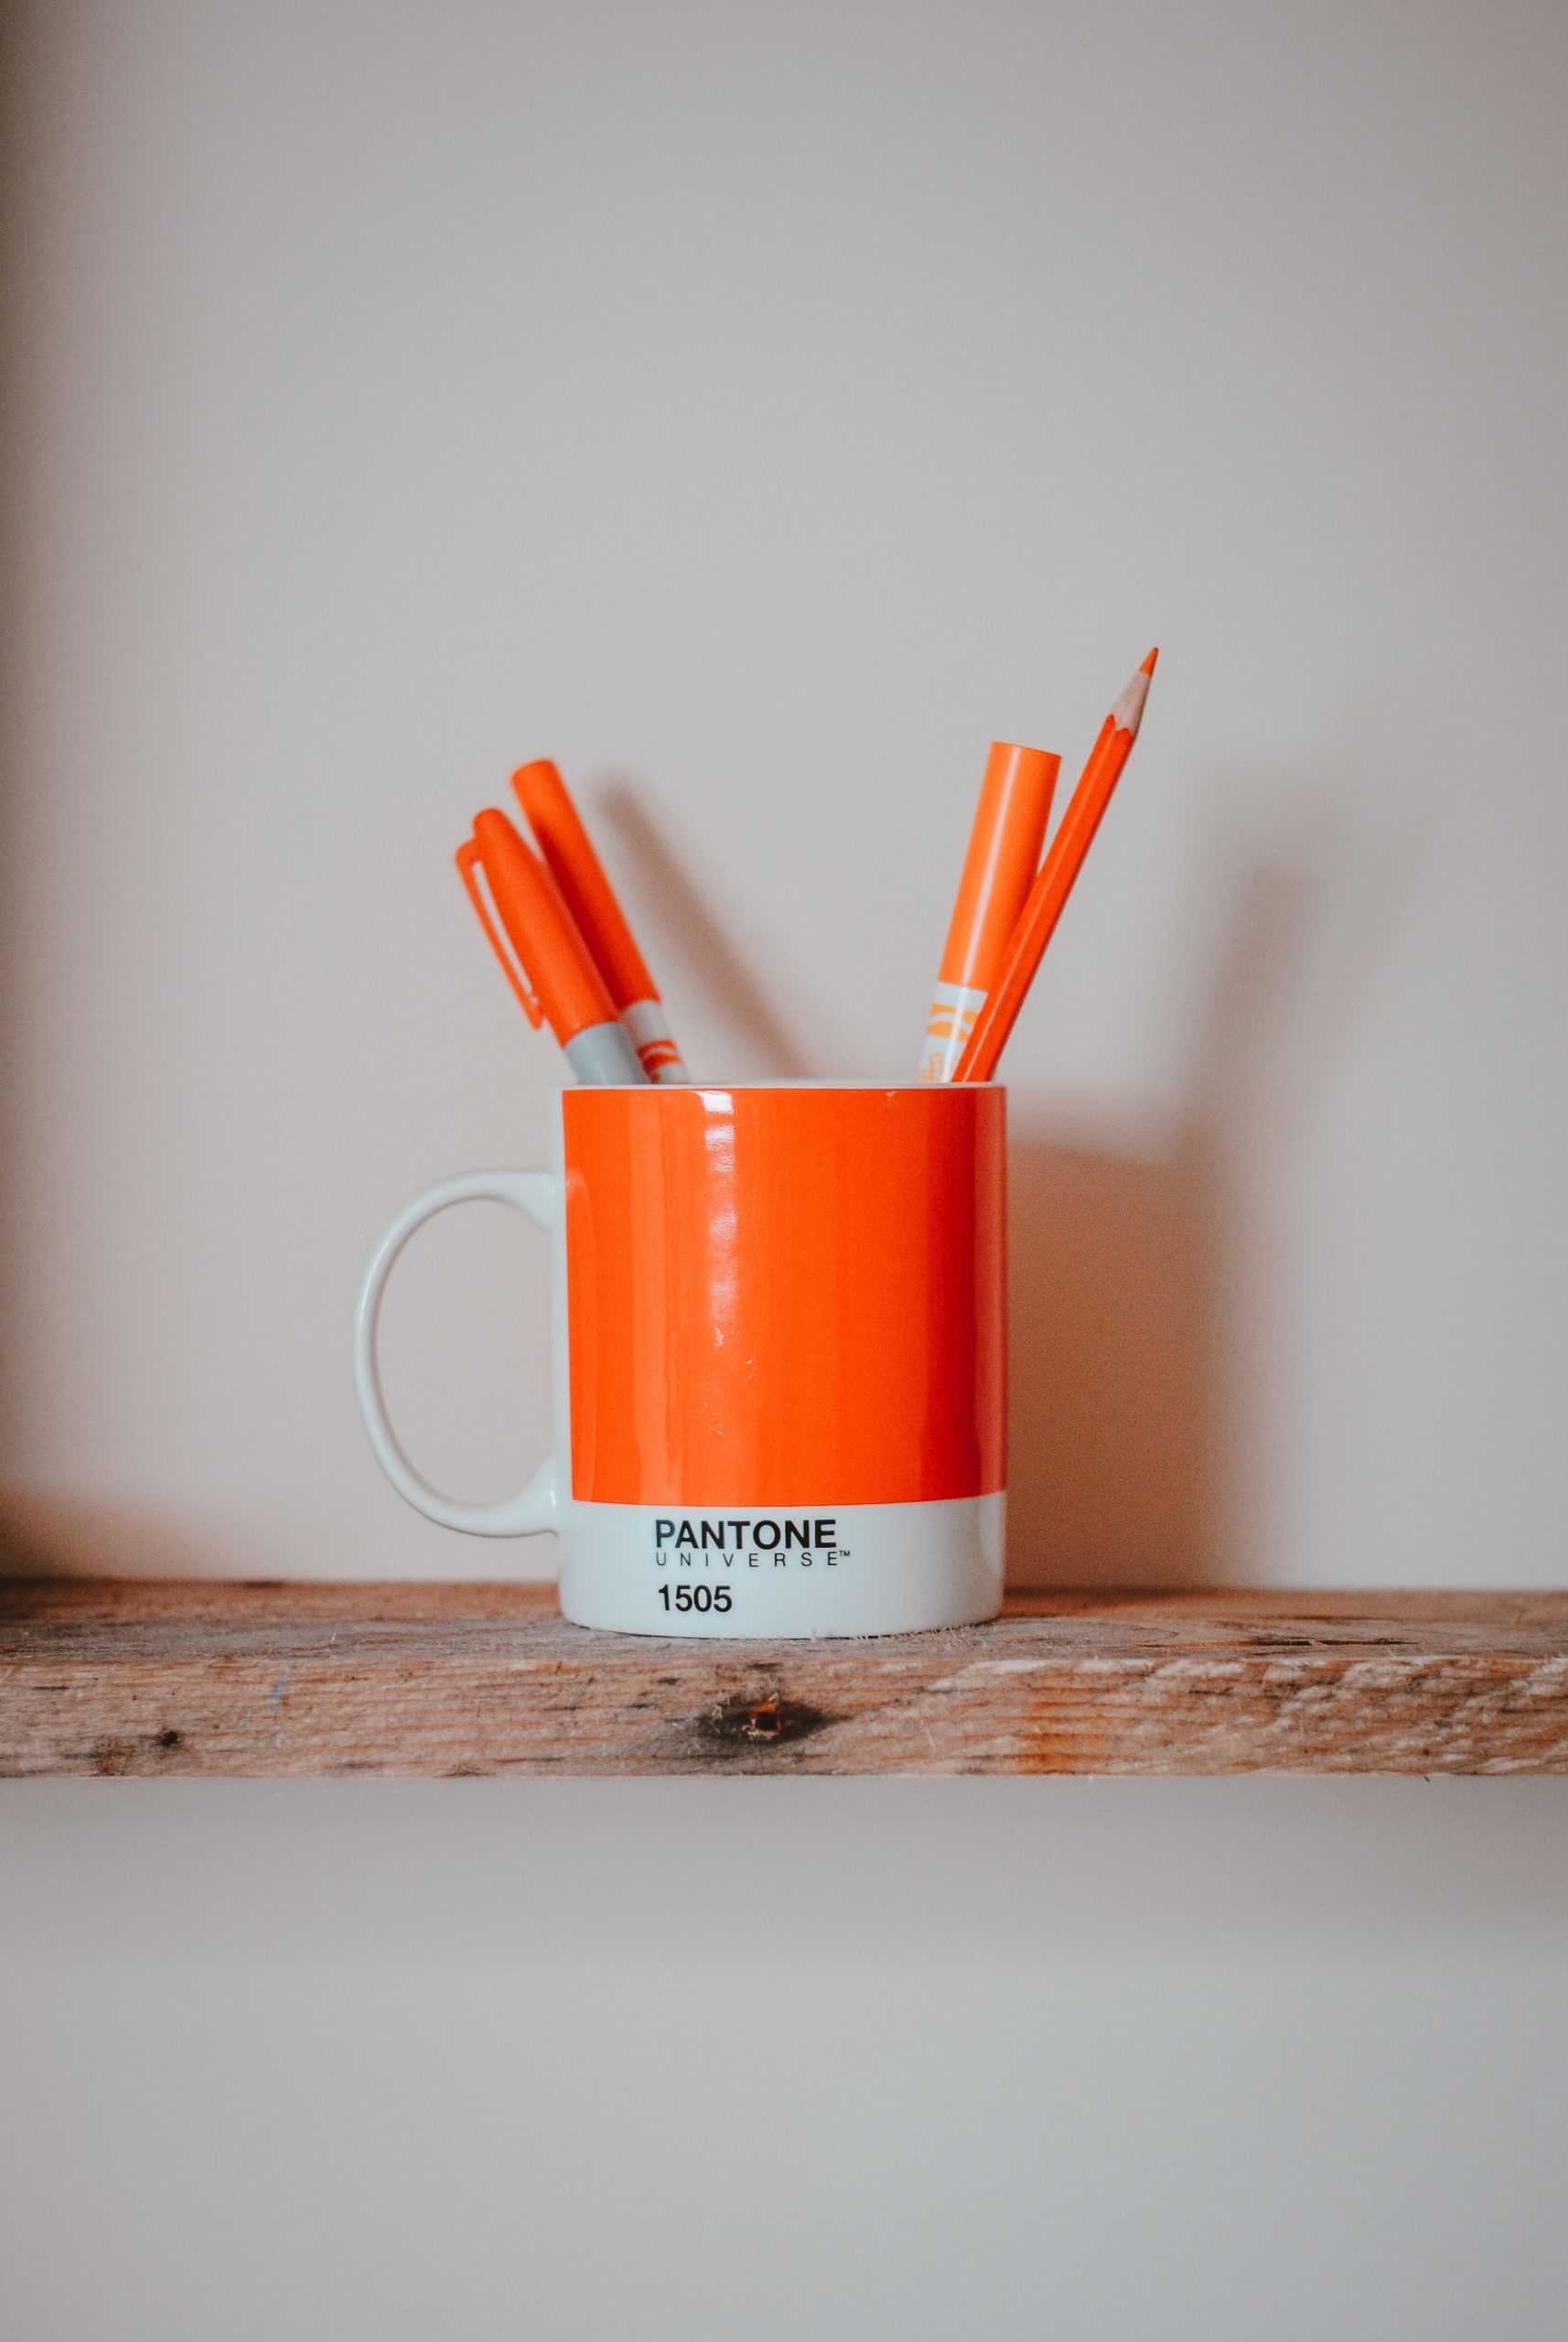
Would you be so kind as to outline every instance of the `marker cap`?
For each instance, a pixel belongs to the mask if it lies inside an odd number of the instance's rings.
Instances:
[[[492,807],[475,815],[473,837],[456,853],[459,871],[490,940],[528,1016],[536,1026],[545,1018],[563,1047],[587,1027],[616,1022],[616,1008],[548,872],[503,812]],[[476,864],[481,865],[504,938],[498,932],[477,876]]]
[[[660,998],[600,860],[556,765],[550,759],[534,759],[515,771],[511,781],[551,875],[602,975],[618,1014],[638,1001],[656,1001]]]
[[[983,993],[992,985],[1036,871],[1060,759],[1057,755],[1024,745],[993,742],[939,974],[943,983]]]

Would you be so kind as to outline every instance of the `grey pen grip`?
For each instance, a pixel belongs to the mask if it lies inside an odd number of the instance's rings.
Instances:
[[[564,1053],[578,1080],[585,1084],[647,1084],[647,1077],[624,1026],[617,1020],[585,1027],[564,1044]]]

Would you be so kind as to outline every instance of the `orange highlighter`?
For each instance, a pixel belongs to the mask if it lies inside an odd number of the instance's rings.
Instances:
[[[488,808],[474,816],[473,835],[456,853],[457,867],[487,934],[531,1023],[537,1028],[546,1017],[577,1078],[585,1083],[643,1084],[647,1078],[604,983],[545,868],[501,811]],[[493,919],[478,876],[481,867],[495,912]]]
[[[548,868],[594,961],[650,1081],[683,1084],[691,1080],[673,1038],[662,1003],[633,934],[574,801],[554,762],[537,758],[513,773],[513,785]]]
[[[999,972],[1014,929],[1036,876],[1060,761],[1057,755],[1025,746],[997,741],[992,744],[927,1026],[918,1071],[922,1082],[951,1081],[976,1019]]]

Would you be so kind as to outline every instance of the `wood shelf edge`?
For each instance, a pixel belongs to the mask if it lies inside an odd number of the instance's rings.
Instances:
[[[1568,1773],[1568,1593],[1204,1589],[1017,1593],[993,1625],[946,1633],[814,1644],[638,1638],[594,1633],[563,1622],[547,1584],[0,1579],[0,1776],[134,1775],[156,1777],[828,1774]]]

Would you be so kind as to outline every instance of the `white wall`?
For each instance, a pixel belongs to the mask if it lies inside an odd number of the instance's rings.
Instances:
[[[613,2337],[1014,2342],[1560,2342],[1568,2261],[1563,2217],[1567,1901],[1558,1783],[1248,1782],[36,1785],[0,1800],[5,2025],[0,2029],[0,2330],[17,2342],[248,2342],[283,2335],[369,2342]]]
[[[1015,1156],[1015,1570],[1047,1581],[1550,1584],[1563,1577],[1568,840],[1554,681],[1562,659],[1567,20],[1548,5],[1096,8],[60,0],[12,9],[6,769],[0,1015],[5,1028],[1,1468],[16,1561],[128,1570],[371,1575],[549,1569],[549,1552],[459,1544],[405,1511],[379,1480],[351,1413],[348,1299],[373,1229],[406,1192],[446,1169],[536,1155],[552,1049],[524,1028],[471,923],[448,857],[516,760],[552,752],[583,789],[700,1072],[897,1071],[910,1059],[987,740],[1023,736],[1063,750],[1070,771],[1111,697],[1152,639],[1163,663],[1138,755],[1008,1060]],[[1172,2321],[1157,2179],[1216,2242],[1183,2294],[1218,2334],[1548,2332],[1551,2274],[1534,2178],[1564,2144],[1541,2027],[1568,1921],[1522,1910],[1565,1806],[1554,1789],[13,1793],[26,2135],[92,2145],[67,2213],[53,2165],[20,2146],[29,2334],[243,2331],[200,2304],[225,2264],[252,2272],[251,2299],[277,2305],[307,2130],[325,2331],[396,2330],[382,2296],[331,2264],[335,2189],[349,2253],[391,2254],[441,2198],[430,2283],[468,2276],[454,2331],[514,2331],[511,2197],[471,2118],[489,2018],[512,2009],[497,2068],[574,2167],[624,2119],[607,2079],[618,2045],[637,2075],[628,2135],[653,2154],[667,2087],[672,2150],[688,2167],[710,2106],[723,2166],[757,2170],[755,2132],[803,2140],[816,2076],[844,2173],[964,2170],[994,2134],[1007,2182],[988,2227],[982,2187],[950,2236],[901,2181],[888,2261],[931,2329],[982,2274],[991,2331],[1029,2332],[1054,2254],[1077,2270],[1058,2331],[1187,2331]],[[478,1494],[515,1479],[544,1442],[543,1287],[527,1233],[486,1212],[430,1231],[389,1312],[389,1366],[408,1435],[435,1476]],[[672,1876],[706,1875],[706,1816],[786,1881],[803,1969],[830,1978],[822,2029],[770,2002],[763,1948],[725,1937],[710,2038],[669,1979],[693,1971],[676,1889],[657,1864],[637,1944],[590,1897],[563,1950],[424,1931],[422,1882],[461,1916],[515,1858],[567,1902],[639,1857],[649,1815]],[[838,2331],[876,2331],[764,2206],[722,2248],[751,2264],[746,2299],[840,2305]],[[1127,1902],[1116,1882],[1265,1866],[1281,1909],[1265,1958],[1220,1891],[1185,1933],[1161,1897]],[[562,2271],[588,2232],[520,2214],[545,2330],[571,2330]],[[1348,1844],[1369,1878],[1325,1935],[1291,1882],[1334,1879]],[[1489,2320],[1449,2272],[1463,2240],[1514,2290]],[[937,2121],[921,2127],[898,2060],[940,2042]],[[401,2042],[423,2144],[405,2163],[376,2110],[396,2110]],[[343,1882],[325,1943],[294,1859]],[[1079,1885],[1058,1910],[1039,1884],[1067,1832]],[[209,1915],[160,1887],[229,1864]],[[854,1958],[794,1914],[848,1904]],[[607,2033],[583,1961],[621,1961]],[[895,1809],[905,1888],[872,1891]],[[972,1936],[931,1937],[956,1895],[986,1916]],[[516,2028],[542,1999],[561,2029],[538,2053]],[[280,1965],[255,1938],[260,1899],[275,1895]],[[113,2313],[125,2253],[158,2271]],[[233,2109],[271,2108],[249,2162]],[[353,1851],[373,1814],[382,1889]],[[853,2101],[854,2039],[880,2096]]]

